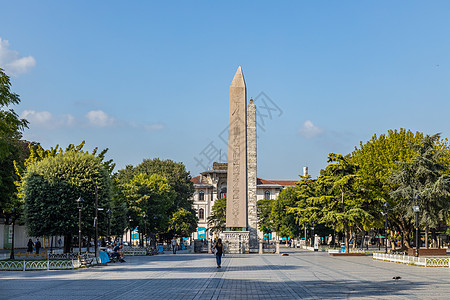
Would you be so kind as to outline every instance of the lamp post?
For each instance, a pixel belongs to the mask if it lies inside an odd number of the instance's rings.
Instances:
[[[129,225],[130,231],[129,238],[130,236],[129,244],[130,248],[132,245],[132,231],[131,222],[133,221],[131,216],[129,216]]]
[[[95,236],[95,256],[98,257],[99,257],[98,240],[98,211],[100,210],[98,207],[98,187],[96,182],[95,187],[95,216],[94,220]],[[103,208],[102,209],[103,211]]]
[[[112,212],[111,209],[109,209],[105,212],[107,213],[108,225],[108,233],[107,231],[108,238],[108,242],[110,242],[111,241],[110,234],[111,236],[110,231],[110,221]]]
[[[310,246],[314,247],[315,238],[314,231],[315,227],[314,229],[314,220],[311,225],[312,225],[311,230],[311,237],[312,235],[311,243],[312,245]]]
[[[305,223],[304,226],[304,234],[305,244],[305,248],[307,245],[307,231],[308,223]]]
[[[386,202],[383,204],[384,208],[385,224],[385,254],[387,254],[387,215],[388,211],[387,206],[388,208],[388,203]]]
[[[333,241],[334,247],[332,248],[336,249],[336,227],[334,224],[333,229],[334,230],[333,237]]]
[[[413,211],[415,212],[415,228],[416,236],[415,240],[416,246],[416,251],[415,256],[418,257],[419,253],[419,247],[420,249],[419,242],[419,216],[420,208],[419,204],[420,196],[418,195],[414,196],[415,204],[413,207]]]
[[[78,253],[80,257],[81,253],[81,212],[83,207],[84,199],[80,197],[75,201],[77,202],[77,206],[79,214],[79,221],[78,219],[79,227],[78,241],[79,245],[79,251]]]
[[[15,251],[14,247],[15,231],[15,221],[16,217],[15,208],[13,208],[11,209],[12,213],[12,242],[10,255],[10,259],[15,259],[14,253]]]
[[[147,247],[147,239],[146,234],[147,234],[146,230],[147,232],[146,227],[147,217],[149,217],[145,214],[143,215],[144,221],[144,234],[143,232],[144,240],[144,247]]]

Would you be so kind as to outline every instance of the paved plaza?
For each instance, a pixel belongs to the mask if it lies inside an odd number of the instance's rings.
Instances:
[[[342,299],[346,298],[399,299],[449,299],[450,291],[450,268],[425,268],[385,262],[373,261],[371,257],[330,257],[325,253],[301,251],[297,249],[289,250],[282,248],[290,256],[281,256],[273,254],[257,255],[225,255],[221,269],[215,268],[215,260],[213,254],[194,254],[182,253],[142,257],[128,257],[126,263],[119,263],[79,270],[59,271],[0,272],[0,299],[190,299]],[[401,276],[399,281],[392,280],[393,276]]]

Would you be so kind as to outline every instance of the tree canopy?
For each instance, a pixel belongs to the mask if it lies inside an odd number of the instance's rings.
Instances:
[[[95,197],[97,189],[99,207],[109,207],[112,185],[110,175],[102,163],[101,159],[91,154],[70,150],[53,156],[47,157],[31,165],[27,169],[22,181],[23,196],[25,203],[25,216],[27,228],[30,235],[37,236],[64,235],[68,238],[77,232],[78,217],[76,200],[80,197],[84,199],[84,205],[82,211],[82,234],[94,236]],[[106,224],[106,218],[105,214],[99,214],[99,224]]]
[[[447,218],[450,207],[450,176],[446,175],[446,167],[443,158],[449,154],[442,148],[436,149],[436,144],[440,137],[439,133],[432,136],[427,135],[418,143],[410,145],[410,148],[417,153],[410,162],[398,162],[398,169],[391,176],[391,182],[397,186],[396,190],[392,191],[391,195],[397,202],[397,209],[402,212],[408,217],[412,219],[414,215],[413,209],[413,205],[419,205],[421,211],[420,216],[420,223],[428,227],[436,227]]]
[[[143,226],[143,221],[142,217],[145,213],[147,217],[146,225],[154,232],[158,232],[160,236],[167,238],[171,237],[174,233],[183,234],[197,226],[197,221],[193,207],[192,197],[194,189],[190,174],[186,170],[184,164],[175,162],[171,160],[161,160],[156,158],[154,159],[146,159],[140,164],[135,167],[129,165],[119,171],[115,176],[115,180],[117,187],[116,199],[126,199],[128,206],[128,213],[132,220],[132,226]],[[141,207],[143,203],[154,204],[158,206],[148,207],[145,208]],[[155,186],[151,189],[151,185],[159,182],[164,184]],[[155,194],[159,188],[160,197]],[[161,199],[159,203],[155,202],[157,199]],[[182,222],[175,224],[177,220]],[[182,225],[183,222],[190,222]]]
[[[4,70],[0,68],[0,213],[9,211],[13,208],[18,209],[20,208],[17,202],[16,191],[14,183],[17,179],[14,169],[13,161],[22,161],[26,153],[26,149],[23,148],[23,144],[20,140],[22,136],[22,130],[28,127],[27,121],[18,117],[14,110],[8,107],[21,103],[18,94],[11,92],[11,86],[10,77],[4,73]]]

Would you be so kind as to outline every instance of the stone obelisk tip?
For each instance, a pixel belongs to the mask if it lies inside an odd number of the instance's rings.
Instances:
[[[241,66],[239,66],[232,81],[231,86],[232,87],[245,87],[245,82],[244,77],[243,75]]]

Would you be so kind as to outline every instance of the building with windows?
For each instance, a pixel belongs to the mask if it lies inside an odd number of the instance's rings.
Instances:
[[[227,163],[217,163],[215,162],[212,169],[203,172],[198,176],[191,179],[194,185],[195,191],[193,197],[193,206],[197,213],[198,221],[198,229],[194,236],[195,239],[206,239],[210,238],[210,234],[207,220],[211,213],[212,207],[217,199],[225,198],[227,191]],[[257,201],[264,199],[276,199],[281,191],[288,186],[294,186],[297,181],[289,180],[269,180],[257,178]]]

